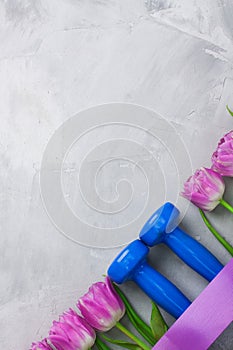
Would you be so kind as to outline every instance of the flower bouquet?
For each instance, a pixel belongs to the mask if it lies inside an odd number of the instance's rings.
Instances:
[[[166,203],[155,212],[141,230],[139,238],[129,244],[115,259],[109,268],[104,282],[97,282],[90,287],[88,292],[77,301],[77,311],[70,309],[62,314],[58,321],[54,321],[46,338],[41,341],[32,343],[31,350],[82,350],[91,349],[94,345],[100,350],[107,350],[114,346],[134,350],[148,350],[152,348],[156,350],[206,350],[233,320],[233,259],[224,267],[213,254],[177,226],[178,209],[172,203]],[[223,197],[225,191],[224,176],[233,177],[233,131],[229,131],[219,142],[216,150],[212,156],[212,168],[202,168],[196,171],[186,182],[181,195],[198,207],[202,218],[209,230],[233,257],[233,247],[212,225],[205,212],[211,212],[220,204],[233,214],[233,207]],[[187,264],[210,282],[201,294],[192,303],[178,288],[148,264],[147,257],[152,246],[163,243],[171,249]],[[146,323],[135,310],[118,285],[128,280],[134,281],[152,300],[152,308],[150,320],[150,324]],[[158,305],[175,317],[177,321],[169,328],[161,314]],[[125,324],[123,317],[127,318],[131,325],[130,330]],[[114,327],[116,331],[113,336],[111,331]],[[233,112],[227,107],[232,116]]]

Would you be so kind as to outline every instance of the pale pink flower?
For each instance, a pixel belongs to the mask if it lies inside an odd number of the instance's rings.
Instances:
[[[88,292],[82,297],[78,301],[77,305],[79,309],[84,317],[92,327],[98,330],[103,331],[107,331],[114,327],[118,321],[122,318],[125,312],[125,308],[124,304],[121,299],[116,292],[110,281],[109,277],[106,277],[105,282],[98,282],[94,284],[90,287]]]
[[[225,185],[221,175],[211,169],[206,168],[202,168],[196,171],[194,175],[190,176],[188,180],[184,183],[184,189],[181,195],[192,202],[194,204],[201,209],[207,211],[212,211],[220,202],[224,193],[225,189]]]
[[[94,330],[87,322],[87,321],[80,316],[73,310],[69,308],[69,311],[64,312],[60,317],[58,322],[54,321],[49,333],[49,337],[48,338],[55,347],[59,350],[86,350],[92,347],[95,342],[96,335]]]
[[[217,172],[223,176],[228,176],[233,177],[233,131],[230,131],[220,139],[216,150],[213,154],[211,159],[212,161],[212,169]]]

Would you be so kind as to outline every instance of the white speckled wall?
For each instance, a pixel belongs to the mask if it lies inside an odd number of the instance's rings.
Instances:
[[[120,248],[103,249],[79,244],[62,235],[47,214],[41,198],[40,179],[41,163],[46,146],[56,130],[81,110],[104,103],[121,102],[140,105],[160,114],[184,143],[191,158],[192,168],[210,165],[209,160],[220,136],[233,127],[233,121],[225,109],[226,104],[233,108],[233,3],[229,0],[157,0],[148,1],[136,0],[33,0],[1,0],[0,5],[0,109],[1,113],[0,142],[1,164],[0,168],[1,192],[0,228],[0,345],[3,350],[29,349],[32,340],[38,340],[45,336],[53,319],[77,300],[92,282],[99,280],[110,262]],[[151,263],[181,288],[193,300],[206,285],[205,281],[182,263],[164,247],[156,247],[151,254]],[[202,224],[197,209],[190,206],[184,215],[183,227],[206,246],[225,264],[230,258]],[[109,204],[117,199],[116,185],[127,165],[123,162],[120,169],[114,166],[100,173],[97,187],[100,199]],[[139,140],[143,146],[153,146],[149,138],[138,135],[124,125],[124,130],[103,129],[92,137],[92,146],[110,139],[123,134],[125,139]],[[217,208],[212,220],[232,244],[232,219],[222,208]],[[96,166],[108,162],[116,147],[109,144],[108,151],[100,148],[87,162],[86,174],[95,170]],[[130,294],[135,305],[145,318],[149,318],[149,300],[129,283],[124,290]],[[148,155],[139,148],[132,149],[121,145],[121,159],[129,157],[143,168],[148,165]],[[146,194],[140,177],[133,166],[129,175],[136,181],[135,186],[138,190],[137,200],[127,216],[142,211],[141,206]],[[211,348],[229,350],[233,348],[232,328],[229,328]],[[78,144],[78,150],[69,161],[69,168],[90,147],[88,139]],[[130,235],[135,231],[135,238],[147,215],[145,211],[135,224],[129,226]],[[156,131],[157,123],[154,118],[145,121],[145,129]],[[121,221],[117,215],[108,220],[109,227],[120,227]],[[89,191],[88,197],[97,207],[100,202],[96,193]],[[151,166],[149,180],[155,184],[158,169]],[[81,211],[83,203],[75,197],[70,199],[77,211]],[[232,180],[227,180],[227,198],[232,202]],[[83,186],[89,188],[90,177],[83,177]],[[169,165],[166,156],[162,153],[164,169]],[[175,321],[164,313],[169,324]],[[158,204],[162,197],[162,193],[158,192]],[[183,155],[181,151],[178,156],[181,163]],[[98,227],[98,217],[94,217],[95,223]],[[91,227],[87,225],[86,230],[91,233]],[[181,199],[181,209],[186,205]],[[127,197],[127,190],[123,195],[123,199]],[[119,117],[124,121],[124,113]]]

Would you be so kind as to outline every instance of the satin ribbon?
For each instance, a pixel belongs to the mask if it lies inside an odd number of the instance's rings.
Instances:
[[[233,259],[231,259],[229,263],[224,267],[212,281],[194,301],[189,307],[179,318],[153,348],[153,350],[206,350],[228,326],[233,320]]]

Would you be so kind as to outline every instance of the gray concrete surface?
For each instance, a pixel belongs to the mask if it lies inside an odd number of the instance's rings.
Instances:
[[[233,79],[232,64],[233,54],[232,31],[233,5],[230,0],[151,1],[133,0],[81,0],[33,0],[1,0],[0,5],[0,94],[1,128],[0,148],[1,158],[0,177],[1,183],[0,242],[0,346],[7,350],[28,349],[32,341],[45,337],[53,319],[70,306],[85,292],[90,284],[101,279],[111,261],[124,244],[135,237],[146,219],[165,199],[175,201],[181,210],[183,219],[182,225],[190,234],[204,244],[225,264],[230,257],[205,228],[196,209],[177,196],[190,170],[210,165],[210,158],[220,136],[232,128],[233,121],[226,111],[225,104],[233,108]],[[150,262],[174,282],[193,300],[206,287],[206,282],[162,246],[151,251]],[[220,207],[211,214],[211,220],[232,244],[232,217]],[[149,300],[129,283],[124,288],[141,314],[148,320],[150,308]],[[229,350],[233,348],[232,328],[229,328],[211,348]],[[64,198],[64,208],[53,184],[53,180],[59,172],[58,159],[65,150],[65,156],[62,165],[61,187]],[[89,107],[115,102],[140,105],[134,112],[128,110],[128,105],[109,105],[99,114],[98,109],[82,112]],[[226,199],[232,202],[232,180],[227,180]],[[44,178],[41,189],[40,171],[48,171]],[[175,321],[164,312],[168,324]],[[69,221],[70,212],[77,220]],[[41,191],[48,201],[43,203]],[[46,150],[50,152],[45,160]],[[76,142],[68,144],[72,138]]]

